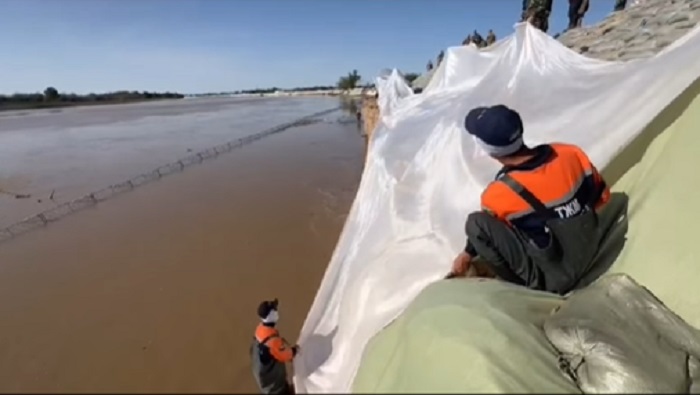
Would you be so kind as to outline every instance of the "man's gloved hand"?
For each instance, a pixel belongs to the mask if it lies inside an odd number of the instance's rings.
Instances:
[[[454,260],[452,266],[452,270],[448,276],[449,278],[456,277],[464,277],[467,273],[470,267],[471,260],[472,258],[469,254],[465,252],[461,252]]]

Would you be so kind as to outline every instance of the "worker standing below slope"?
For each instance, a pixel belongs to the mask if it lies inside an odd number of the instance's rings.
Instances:
[[[529,148],[523,143],[523,123],[518,113],[503,105],[472,109],[465,118],[465,128],[489,155],[503,165],[495,180],[488,185],[481,195],[481,211],[471,213],[466,220],[467,247],[453,261],[452,276],[465,276],[474,258],[482,258],[474,267],[484,266],[499,278],[534,289],[563,294],[571,290],[588,270],[599,247],[602,232],[599,228],[597,211],[610,199],[610,191],[602,177],[581,149],[573,145],[554,143]]]
[[[275,327],[279,319],[278,308],[278,299],[272,301],[263,301],[258,308],[258,315],[262,322],[257,326],[251,352],[253,374],[262,394],[290,394],[294,392],[292,387],[287,380],[286,363],[292,361],[299,351],[299,345],[289,347],[287,343],[280,335]]]

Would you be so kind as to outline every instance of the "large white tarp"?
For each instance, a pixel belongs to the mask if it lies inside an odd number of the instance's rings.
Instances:
[[[395,97],[390,114],[382,117],[373,137],[359,190],[339,241],[301,333],[302,352],[295,362],[295,383],[299,392],[349,392],[367,341],[401,313],[420,291],[447,273],[453,256],[464,247],[463,222],[469,212],[478,209],[480,192],[497,172],[499,166],[479,150],[463,129],[464,115],[475,106],[503,103],[519,111],[524,121],[526,143],[533,144],[555,141],[577,144],[583,147],[595,163],[603,167],[635,137],[667,105],[700,75],[700,30],[695,30],[653,58],[624,63],[603,62],[587,58],[568,49],[555,40],[526,24],[519,24],[513,34],[484,52],[471,47],[451,47],[423,94],[404,96],[380,90],[379,94]]]
[[[382,93],[378,99],[378,105],[380,109],[380,114],[385,117],[389,118],[395,109],[403,99],[413,96],[413,90],[409,87],[404,78],[398,70],[394,69],[388,73],[382,74],[375,79],[375,84],[377,91]]]

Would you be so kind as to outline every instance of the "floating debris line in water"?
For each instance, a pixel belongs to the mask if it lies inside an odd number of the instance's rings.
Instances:
[[[192,154],[179,160],[159,167],[149,172],[140,174],[123,182],[111,185],[98,191],[87,194],[73,200],[58,205],[10,225],[0,230],[0,242],[6,241],[19,235],[45,226],[75,212],[94,206],[98,203],[125,192],[131,191],[137,187],[161,179],[166,176],[183,171],[187,167],[198,164],[254,142],[289,129],[314,123],[321,122],[320,117],[341,110],[340,106],[303,117],[294,121],[282,124],[261,132],[257,133]],[[19,199],[32,197],[29,195],[18,195],[0,189],[0,193],[9,194]],[[53,202],[54,192],[53,190],[49,199]]]
[[[31,197],[31,195],[29,194],[20,194],[0,189],[0,194],[3,194],[11,196],[15,198],[16,199],[26,199]]]

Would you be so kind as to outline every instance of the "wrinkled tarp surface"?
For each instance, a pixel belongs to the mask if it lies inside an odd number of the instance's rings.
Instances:
[[[443,281],[429,285],[402,315],[369,343],[353,387],[354,393],[575,393],[579,392],[577,385],[558,369],[556,351],[541,330],[545,320],[562,302],[559,296],[540,292],[525,292],[523,288],[500,281],[470,279]]]
[[[542,328],[548,309],[561,303],[558,298],[497,282],[473,284],[468,280],[437,282],[428,287],[409,307],[402,316],[374,338],[369,344],[355,382],[355,390],[359,392],[556,392],[578,392],[571,382],[563,382],[558,374],[556,350],[549,343]],[[615,181],[613,199],[623,190],[629,197],[627,215],[629,222],[625,233],[617,226],[604,245],[601,255],[613,255],[623,241],[625,246],[609,272],[628,273],[639,281],[690,324],[700,327],[700,298],[695,291],[700,275],[700,266],[697,261],[697,235],[695,228],[700,220],[700,211],[695,204],[700,198],[700,177],[696,166],[700,143],[697,127],[700,123],[700,81],[693,84],[651,123],[641,135],[610,163],[604,173],[609,180]],[[632,345],[645,349],[646,341],[636,339]],[[558,346],[564,351],[576,343],[561,342]],[[607,383],[588,380],[587,383],[603,387]],[[697,373],[696,367],[690,366],[688,371]],[[623,310],[618,313],[624,316],[629,311]]]
[[[581,56],[527,24],[519,24],[513,34],[484,52],[469,46],[450,48],[423,95],[409,95],[392,104],[390,114],[382,117],[372,138],[368,158],[357,196],[299,338],[304,350],[295,362],[295,383],[300,392],[349,392],[368,341],[397,317],[423,289],[444,276],[454,255],[464,247],[463,221],[468,213],[478,208],[480,192],[498,170],[498,165],[481,152],[463,130],[463,117],[471,107],[502,102],[517,109],[523,117],[527,144],[558,141],[581,145],[597,165],[604,167],[700,75],[700,35],[696,29],[654,58],[624,63],[598,61]],[[663,247],[675,244],[668,232],[658,236],[661,226],[669,226],[670,220],[661,215],[645,227],[647,245],[636,256],[649,263],[649,253],[656,258],[651,268],[639,269],[635,278],[647,287],[650,279],[667,286],[666,279],[658,279],[660,267],[679,264],[677,259],[669,259]],[[690,305],[673,285],[654,292],[677,312],[700,316],[697,301]],[[646,182],[628,187],[637,193],[647,193],[659,186]],[[698,196],[680,191],[669,192],[672,203]],[[492,379],[499,370],[492,367],[490,377],[476,377],[474,384]],[[686,274],[674,269],[672,278],[688,282]],[[506,314],[497,310],[489,313],[510,322]],[[563,391],[565,380],[548,392]],[[526,352],[544,353],[543,348],[533,347]],[[489,385],[492,390],[501,390],[496,380]],[[530,355],[525,359],[534,364],[539,359]],[[618,265],[627,272],[631,263]],[[472,289],[463,291],[475,296],[479,292]],[[413,358],[429,358],[424,352]],[[500,343],[513,342],[504,336]],[[472,390],[488,390],[479,385]],[[461,364],[470,359],[459,357]],[[556,360],[547,362],[556,368]],[[685,251],[674,246],[673,252]]]
[[[467,280],[437,282],[428,287],[401,316],[370,342],[355,382],[357,392],[482,392],[542,392],[547,393],[578,392],[572,382],[564,383],[559,379],[556,350],[551,346],[542,328],[547,309],[560,303],[556,296],[544,297],[539,293],[497,282],[480,283],[478,289]],[[700,121],[700,79],[674,101],[620,154],[602,172],[614,184],[612,205],[621,191],[629,196],[627,211],[628,226],[614,226],[601,251],[602,258],[611,259],[623,248],[609,272],[627,273],[653,292],[667,306],[690,324],[700,328],[700,298],[695,290],[700,276],[700,267],[697,260],[697,225],[700,221],[700,211],[695,204],[700,198],[700,175],[697,170],[700,135],[696,132]],[[600,217],[606,221],[617,221],[617,210],[607,211]],[[689,373],[698,373],[696,359],[690,359]],[[562,342],[558,345],[564,350],[575,343]],[[641,348],[648,347],[642,341],[637,339],[635,345]],[[607,383],[587,381],[601,387]],[[698,393],[698,388],[691,388],[691,393]]]
[[[649,292],[626,275],[620,274],[605,277],[592,285],[573,293],[552,316],[545,320],[544,328],[547,338],[561,354],[561,367],[577,384],[584,393],[689,393],[692,387],[700,382],[695,382],[698,375],[698,358],[700,354],[700,333],[677,316]]]
[[[407,98],[414,95],[413,91],[407,84],[403,76],[395,69],[385,75],[381,75],[376,79],[375,84],[378,92],[382,92],[378,99],[378,105],[383,116],[390,118],[393,111],[402,101],[402,99]]]

